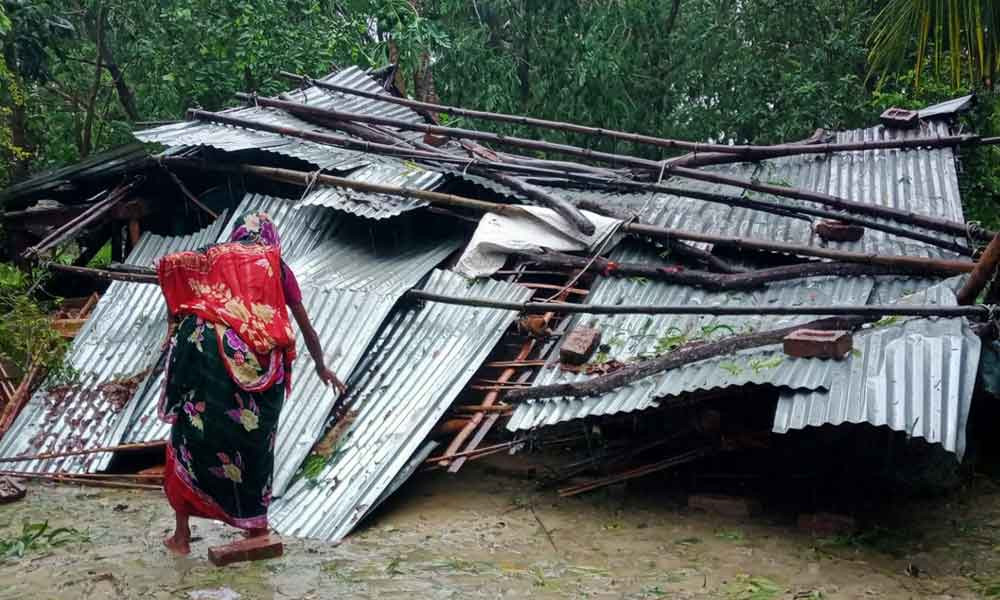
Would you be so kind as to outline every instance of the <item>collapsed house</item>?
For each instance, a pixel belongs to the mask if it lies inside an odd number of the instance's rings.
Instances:
[[[76,266],[52,265],[65,278],[112,280],[73,341],[67,360],[78,380],[43,385],[28,397],[0,441],[0,458],[14,473],[80,480],[107,472],[116,456],[131,449],[161,447],[170,431],[155,415],[163,374],[154,370],[166,325],[162,294],[145,278],[156,257],[226,239],[233,214],[268,211],[282,233],[284,257],[302,284],[304,302],[335,370],[349,385],[341,400],[308,368],[299,369],[279,427],[271,517],[279,533],[339,541],[420,468],[458,470],[470,459],[535,447],[602,419],[667,411],[747,389],[768,389],[775,403],[759,405],[775,434],[822,425],[870,423],[938,444],[961,461],[980,355],[983,311],[958,310],[975,246],[993,235],[965,223],[958,188],[956,147],[976,140],[953,132],[954,116],[973,100],[968,97],[927,108],[905,124],[820,134],[804,142],[726,155],[724,147],[695,152],[674,165],[638,158],[616,165],[610,154],[586,165],[521,157],[480,146],[488,135],[439,127],[431,110],[400,99],[385,76],[351,67],[272,99],[246,97],[247,106],[215,113],[191,111],[189,119],[136,133],[137,140],[167,148],[156,156],[134,145],[22,183],[3,192],[8,253],[34,261],[73,240],[81,249]],[[779,337],[644,372],[635,367],[771,332],[814,326],[830,307],[873,307],[875,317],[853,321],[848,350],[789,350]],[[569,495],[698,460],[725,445],[711,411],[698,414],[702,445],[563,490]],[[352,409],[353,419],[334,441],[330,414],[338,400]],[[639,308],[632,311],[564,313],[566,304]],[[85,266],[106,242],[112,246],[112,269]],[[888,306],[918,306],[925,314],[894,317]],[[642,311],[641,307],[690,307],[688,311]],[[913,259],[866,262],[862,256]],[[646,162],[660,173],[638,175]],[[530,301],[541,309],[520,311]]]

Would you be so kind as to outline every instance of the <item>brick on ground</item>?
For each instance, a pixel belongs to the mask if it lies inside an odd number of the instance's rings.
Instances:
[[[279,537],[272,535],[265,535],[241,540],[227,545],[209,548],[208,553],[209,560],[216,566],[223,566],[238,562],[264,560],[283,556],[283,543]]]

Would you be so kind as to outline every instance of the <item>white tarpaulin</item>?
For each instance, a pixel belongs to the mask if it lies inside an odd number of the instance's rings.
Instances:
[[[513,252],[537,253],[544,249],[565,252],[596,250],[616,232],[622,221],[586,211],[581,211],[595,226],[595,232],[588,236],[578,231],[567,221],[551,209],[532,206],[523,206],[530,215],[505,216],[489,213],[483,216],[469,244],[454,269],[459,274],[472,278],[490,276],[503,266],[509,254]]]

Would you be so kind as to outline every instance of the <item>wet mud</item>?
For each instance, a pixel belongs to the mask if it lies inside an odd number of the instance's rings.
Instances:
[[[690,510],[668,494],[616,488],[569,499],[535,489],[531,482],[480,464],[471,464],[456,477],[440,473],[419,474],[350,537],[338,545],[287,538],[284,558],[216,569],[206,558],[207,547],[236,540],[237,532],[211,522],[195,521],[193,552],[189,558],[171,558],[160,543],[172,525],[171,511],[160,493],[31,484],[27,499],[0,507],[0,540],[18,536],[23,523],[48,521],[51,527],[74,527],[86,535],[61,545],[29,548],[22,558],[0,561],[0,600],[19,598],[291,599],[296,598],[711,598],[762,600],[773,598],[990,598],[992,582],[1000,586],[1000,488],[986,481],[942,499],[900,507],[891,524],[848,537],[820,539],[799,531],[785,515],[765,515],[748,519],[729,519]]]

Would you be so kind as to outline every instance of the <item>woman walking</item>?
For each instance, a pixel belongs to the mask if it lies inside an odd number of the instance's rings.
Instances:
[[[270,503],[276,433],[282,404],[291,386],[291,366],[296,353],[288,312],[295,318],[321,381],[344,392],[344,385],[325,365],[321,345],[302,304],[301,293],[293,273],[281,259],[278,231],[265,213],[248,214],[238,220],[229,242],[190,252],[182,252],[162,257],[156,268],[169,313],[167,375],[159,407],[159,417],[172,425],[163,487],[177,519],[174,533],[163,542],[174,553],[187,554],[190,550],[189,516],[218,520],[246,531],[249,536],[264,535],[268,532],[267,510]]]

